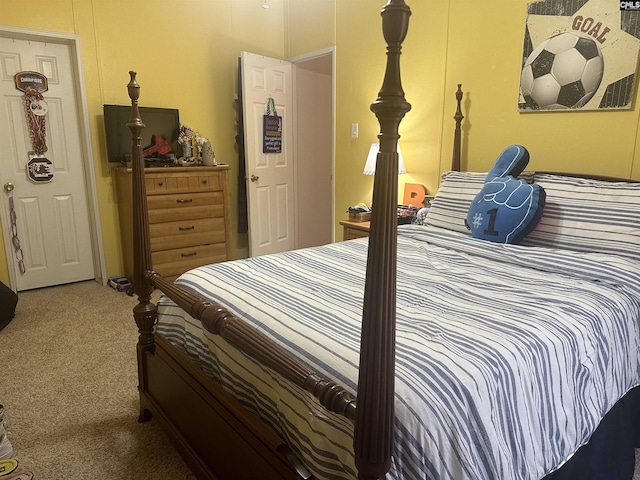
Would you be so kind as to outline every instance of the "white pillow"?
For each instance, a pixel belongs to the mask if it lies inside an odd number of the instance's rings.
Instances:
[[[524,245],[550,247],[578,251],[608,253],[640,260],[640,182],[611,182],[570,177],[558,175],[536,173],[534,180],[546,190],[546,203],[543,215],[538,225],[520,244]]]
[[[471,203],[482,188],[487,174],[486,172],[464,172],[448,171],[443,173],[440,185],[427,214],[424,224],[464,233],[471,235],[465,224],[465,220]]]

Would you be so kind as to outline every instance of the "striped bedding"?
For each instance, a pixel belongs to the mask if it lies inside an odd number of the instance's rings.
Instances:
[[[630,389],[640,383],[640,264],[620,257],[485,242],[438,227],[407,225],[398,228],[398,258],[396,412],[395,447],[389,479],[539,479],[561,466],[590,436],[606,412]],[[268,336],[303,359],[312,368],[355,393],[367,240],[359,239],[319,247],[206,266],[187,272],[177,281],[262,329]],[[165,298],[160,299],[157,332],[188,352],[202,367],[269,424],[295,449],[316,479],[355,479],[350,422],[323,409],[307,394],[223,343]]]

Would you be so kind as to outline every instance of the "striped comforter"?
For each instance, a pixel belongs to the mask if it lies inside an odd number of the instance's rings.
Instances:
[[[458,233],[429,226],[399,226],[398,251],[396,426],[394,454],[389,479],[538,479],[560,467],[590,436],[603,416],[623,394],[640,383],[640,264],[610,256],[483,242]],[[258,327],[321,374],[340,383],[355,394],[367,241],[360,239],[313,248],[201,267],[185,274],[177,281]],[[200,329],[200,324],[162,297],[158,332],[189,353],[202,367],[268,423],[295,449],[316,478],[336,479],[355,478],[350,422],[326,411],[307,394]]]

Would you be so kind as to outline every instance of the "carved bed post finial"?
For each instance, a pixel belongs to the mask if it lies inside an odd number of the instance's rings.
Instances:
[[[154,351],[153,328],[156,320],[157,308],[150,300],[153,288],[144,273],[152,268],[151,258],[149,228],[147,208],[146,189],[144,178],[144,159],[142,154],[141,131],[145,127],[140,116],[138,105],[140,87],[136,80],[136,72],[130,71],[130,80],[127,86],[132,105],[130,120],[127,124],[132,136],[132,186],[133,228],[134,275],[133,282],[134,290],[138,297],[138,303],[133,310],[134,316],[139,332],[138,349],[139,390],[145,389],[141,363],[144,359],[144,351]],[[141,421],[145,415],[141,411]]]
[[[454,143],[452,161],[451,169],[454,171],[460,171],[461,155],[461,123],[464,118],[461,109],[461,102],[463,95],[460,83],[458,86],[456,93],[456,99],[457,107],[455,115],[453,117],[456,123],[454,134]]]
[[[399,123],[412,106],[405,100],[400,77],[400,63],[401,45],[406,35],[411,11],[403,0],[389,0],[382,10],[384,38],[387,44],[387,63],[383,84],[377,99],[371,106],[380,124],[380,145],[374,182],[373,207],[366,274],[356,415],[354,438],[355,461],[360,480],[372,480],[382,478],[390,468],[394,434],[395,366],[396,255],[397,234],[398,160],[397,149]]]

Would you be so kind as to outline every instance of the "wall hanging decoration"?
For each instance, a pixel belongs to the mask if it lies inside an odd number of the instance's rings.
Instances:
[[[4,183],[4,189],[8,198],[9,204],[9,212],[11,228],[11,242],[14,249],[16,261],[18,265],[19,272],[23,275],[26,271],[24,260],[24,254],[20,244],[17,227],[17,218],[13,195],[14,185],[10,182]]]
[[[282,147],[282,117],[277,115],[274,98],[269,97],[266,108],[266,113],[263,117],[263,153],[281,153]]]
[[[630,109],[634,92],[636,71],[640,49],[640,11],[622,10],[621,2],[614,0],[544,0],[528,4],[521,70],[519,105],[520,112]]]
[[[16,88],[24,93],[23,97],[28,127],[33,149],[36,155],[42,154],[47,151],[46,140],[46,115],[48,111],[48,106],[42,95],[48,90],[48,82],[46,76],[38,72],[28,71],[15,73],[14,78]]]
[[[30,152],[30,159],[26,166],[28,178],[35,183],[45,183],[50,182],[53,178],[53,164],[49,159],[41,155],[35,154],[34,156],[33,152]]]

